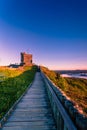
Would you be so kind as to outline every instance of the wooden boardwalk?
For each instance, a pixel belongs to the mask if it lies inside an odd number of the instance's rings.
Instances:
[[[45,86],[45,84],[40,74],[40,72],[37,72],[35,78],[35,79],[32,85],[25,95],[17,105],[15,109],[12,113],[10,117],[8,118],[7,122],[6,122],[1,130],[56,130],[56,127],[55,122],[53,117],[51,108],[48,97]]]

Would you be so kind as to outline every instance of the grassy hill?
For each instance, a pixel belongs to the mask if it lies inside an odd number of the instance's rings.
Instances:
[[[60,76],[60,74],[50,70],[48,68],[42,67],[41,66],[42,71],[52,80],[55,84],[56,85],[62,90],[63,90],[66,95],[74,102],[83,113],[83,114],[87,115],[87,79],[73,78],[65,78]]]
[[[0,67],[0,120],[3,116],[13,104],[23,93],[31,82],[33,81],[35,73],[37,69],[37,67],[35,66],[31,66],[33,67],[28,67],[12,68],[4,67]]]

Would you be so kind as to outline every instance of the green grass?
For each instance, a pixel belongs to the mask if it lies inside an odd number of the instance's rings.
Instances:
[[[2,81],[0,83],[0,119],[2,118],[5,113],[6,113],[13,104],[23,93],[31,82],[33,81],[35,73],[37,69],[37,67],[35,66],[31,67],[25,67],[17,69],[4,68],[0,68],[0,73],[2,73],[4,75]]]
[[[49,70],[50,69],[44,68],[46,67],[41,67],[42,70],[54,83],[65,92],[68,97],[70,97],[70,99],[74,102],[76,103],[74,104],[78,104],[78,106],[82,109],[84,114],[87,115],[87,79],[73,78],[65,78],[60,76],[60,74],[54,72]]]

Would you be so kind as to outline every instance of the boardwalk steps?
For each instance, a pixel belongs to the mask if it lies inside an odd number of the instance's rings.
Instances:
[[[1,129],[2,130],[56,130],[56,127],[52,112],[46,89],[45,84],[42,77],[41,78],[40,72],[37,72],[35,78],[35,79],[29,90],[27,92],[19,102],[16,106],[14,110],[11,115]]]

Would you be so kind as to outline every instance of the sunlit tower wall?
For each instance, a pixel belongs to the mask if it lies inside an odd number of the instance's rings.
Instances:
[[[19,65],[26,66],[32,66],[32,54],[24,53],[26,52],[21,52],[21,64]]]

